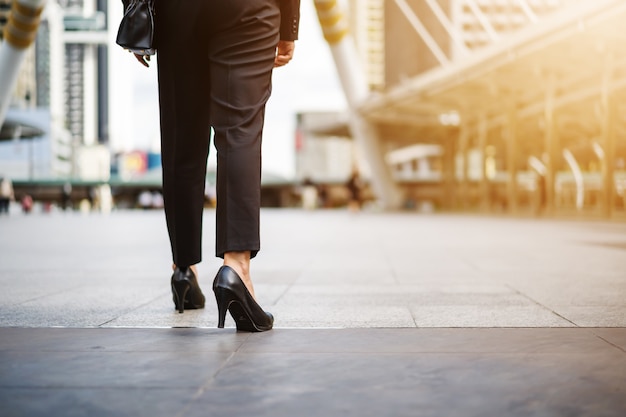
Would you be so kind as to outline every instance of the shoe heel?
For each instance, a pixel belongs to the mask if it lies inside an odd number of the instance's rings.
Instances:
[[[215,288],[215,294],[217,303],[218,311],[218,328],[224,328],[226,315],[231,301],[233,297],[229,297],[229,292],[222,288]]]
[[[172,283],[172,290],[174,294],[175,298],[175,306],[179,313],[184,313],[184,309],[185,305],[184,301],[187,293],[190,288],[189,283],[184,281],[176,281]]]

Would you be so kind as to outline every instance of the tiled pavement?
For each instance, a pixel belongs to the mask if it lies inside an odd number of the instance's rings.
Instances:
[[[220,262],[213,258],[213,211],[205,212],[205,261],[200,267],[200,281],[208,298],[207,309],[176,314],[169,290],[169,250],[162,212],[115,212],[108,216],[64,213],[0,216],[0,415],[13,416],[346,416],[626,416],[626,223],[520,219],[457,215],[283,210],[264,210],[262,214],[263,248],[252,267],[258,301],[276,316],[275,331],[259,334],[237,333],[233,328],[215,329],[217,315],[209,285]]]

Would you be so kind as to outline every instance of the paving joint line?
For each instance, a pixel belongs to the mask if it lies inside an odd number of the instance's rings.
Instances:
[[[167,295],[167,293],[164,294],[166,295],[161,295],[135,307],[129,309],[114,317],[99,324],[94,327],[97,328],[103,328],[108,324],[120,318],[124,315],[137,310],[146,306],[152,303],[158,299]]]
[[[188,403],[175,417],[182,417],[188,414],[189,409],[192,407],[193,403],[197,400],[206,392],[210,385],[214,382],[216,378],[220,373],[232,360],[241,349],[248,340],[250,339],[251,335],[247,335],[245,339],[228,357],[208,379],[205,383],[201,385]]]
[[[505,286],[512,290],[512,291],[525,298],[529,300],[535,304],[549,311],[558,317],[570,323],[577,328],[582,328],[581,326],[557,312],[545,305],[539,302],[533,298],[517,289],[506,282]]]
[[[626,349],[625,349],[620,346],[593,332],[594,336],[595,336],[605,342],[611,346],[624,353],[626,353]]]

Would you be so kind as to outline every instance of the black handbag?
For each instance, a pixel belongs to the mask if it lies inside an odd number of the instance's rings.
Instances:
[[[131,52],[141,55],[154,55],[156,52],[156,46],[154,40],[154,19],[155,15],[154,6],[154,0],[122,0],[124,7],[124,15],[121,21],[116,39],[116,43]]]

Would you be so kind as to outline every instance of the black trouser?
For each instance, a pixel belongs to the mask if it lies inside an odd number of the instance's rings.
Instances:
[[[265,105],[271,93],[271,77],[276,47],[279,39],[280,11],[277,0],[157,0],[157,35],[164,206],[174,263],[182,268],[201,261],[202,218],[207,159],[212,126],[217,156],[216,256],[222,257],[228,251],[250,251],[254,257],[260,248],[259,226],[261,164],[261,141]]]

